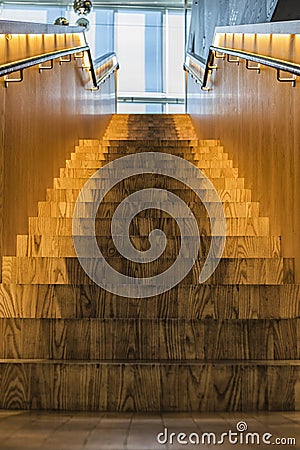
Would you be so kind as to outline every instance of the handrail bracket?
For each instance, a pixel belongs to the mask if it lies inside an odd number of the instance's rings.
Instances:
[[[82,65],[78,67],[83,71],[83,70],[87,70],[91,71],[91,67],[88,65]]]
[[[218,66],[213,64],[208,63],[208,69],[212,71],[213,70],[217,70],[218,68]]]
[[[295,87],[296,85],[296,75],[294,75],[291,77],[281,77],[281,69],[277,69],[277,81],[282,82],[288,82],[292,83],[292,86]]]
[[[221,52],[214,51],[214,56],[216,59],[220,59],[225,60],[225,53],[221,53]]]
[[[67,58],[60,57],[59,64],[62,65],[62,63],[69,62],[71,62],[72,58],[71,55],[68,55]]]
[[[227,54],[227,62],[230,63],[234,63],[238,65],[239,65],[240,61],[240,58],[238,57],[232,59],[230,54]]]
[[[257,71],[258,75],[260,73],[261,69],[261,67],[259,63],[256,66],[250,65],[251,60],[250,62],[250,60],[246,60],[246,69],[249,70]]]
[[[54,66],[54,61],[52,58],[50,61],[50,65],[46,66],[44,66],[41,64],[39,64],[39,73],[40,73],[44,70],[52,70]]]
[[[75,53],[74,56],[74,60],[79,59],[85,58],[84,57],[84,52],[82,51],[78,53]]]
[[[9,76],[7,75],[4,76],[4,83],[6,88],[8,87],[9,83],[17,83],[22,82],[24,78],[23,77],[23,69],[20,69],[19,71],[20,75],[19,78],[9,78]]]

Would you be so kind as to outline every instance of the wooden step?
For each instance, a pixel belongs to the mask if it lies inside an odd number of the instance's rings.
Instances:
[[[197,167],[201,169],[208,168],[233,168],[233,160],[204,160],[199,157],[195,157],[195,161],[197,158]],[[71,160],[101,160],[101,154],[99,159],[99,154],[95,153],[80,153],[71,153]],[[133,166],[138,168],[139,159],[137,153],[136,153],[135,166]],[[178,173],[179,169],[177,166],[174,170]],[[116,157],[121,157],[121,154],[116,154]],[[112,160],[112,158],[109,159]]]
[[[118,147],[127,146],[141,146],[141,145],[145,148],[152,146],[161,147],[161,148],[170,146],[175,147],[184,147],[197,146],[201,145],[200,143],[205,146],[210,145],[208,146],[220,145],[220,141],[213,140],[208,142],[206,141],[200,141],[197,139],[178,139],[176,136],[172,139],[151,139],[132,139],[128,138],[118,139],[102,139],[101,143],[106,146]],[[97,145],[97,142],[93,142],[89,144],[84,140],[80,140],[78,144],[83,146],[90,145]]]
[[[4,284],[13,283],[30,284],[93,284],[92,280],[88,277],[81,267],[77,258],[33,257],[3,257],[2,272],[2,280]],[[294,260],[279,258],[274,259],[256,258],[242,258],[236,259],[222,258],[216,270],[206,283],[211,284],[287,284],[294,283]],[[149,264],[140,264],[118,257],[110,257],[106,259],[107,263],[120,273],[130,276],[147,278],[162,273],[174,263],[174,259],[161,258]],[[187,276],[183,280],[183,284],[197,284],[205,259],[199,258]],[[99,263],[98,258],[89,258],[95,269]],[[106,267],[101,267],[104,280],[107,275]]]
[[[137,190],[141,186],[144,188],[159,188],[164,190],[160,194],[163,201],[169,201],[172,196],[168,191],[179,196],[185,201],[200,201],[200,199],[207,202],[212,201],[214,202],[216,197],[214,189],[207,189],[207,182],[200,179],[194,180],[199,187],[197,193],[190,189],[187,183],[172,179],[168,183],[168,178],[149,174],[149,176],[136,176],[132,178],[126,178],[122,180],[114,187],[109,191],[105,197],[107,201],[119,201]],[[251,202],[251,189],[240,189],[234,188],[232,189],[216,189],[221,201],[240,202]],[[78,194],[87,181],[87,178],[54,178],[54,190],[64,189],[71,190],[77,190]],[[86,201],[94,201],[99,194],[99,190],[107,187],[107,180],[103,179],[91,179],[89,182],[89,191],[84,192],[81,197]],[[169,185],[169,189],[164,188]]]
[[[153,121],[149,122],[141,121],[137,122],[137,121],[129,123],[128,121],[121,120],[115,121],[115,120],[110,123],[106,131],[106,133],[112,134],[113,131],[118,132],[129,131],[130,133],[135,132],[142,132],[145,130],[159,130],[165,133],[173,134],[174,130],[179,131],[195,131],[191,123],[187,123],[183,121],[175,121],[172,119],[163,119],[159,121]]]
[[[146,147],[141,144],[139,145],[135,145],[131,144],[127,145],[125,140],[123,146],[108,146],[104,144],[93,146],[75,146],[75,154],[98,154],[100,158],[104,157],[106,161],[110,160],[111,158],[115,159],[117,157],[123,157],[129,154],[137,154],[147,152],[161,153],[164,155],[173,154],[177,156],[181,155],[182,158],[186,157],[191,160],[196,152],[200,152],[200,154],[210,154],[214,149],[215,153],[222,154],[221,149],[219,152],[218,147],[197,147],[191,146],[187,147],[169,146],[162,147],[158,145],[150,145]]]
[[[163,148],[159,145],[154,145],[149,143],[147,147],[140,142],[136,144],[132,142],[128,145],[125,140],[122,146],[107,145],[104,143],[100,143],[96,145],[79,145],[75,146],[75,153],[96,153],[103,156],[107,159],[116,154],[120,157],[126,154],[145,152],[145,151],[152,152],[156,152],[179,155],[182,155],[182,157],[193,158],[194,155],[205,155],[214,154],[220,157],[224,154],[224,146],[218,145],[208,146],[210,145],[198,145],[182,146],[180,147],[172,145],[164,146]]]
[[[59,217],[72,218],[73,216],[76,203],[66,202],[38,202],[38,216],[49,217]],[[223,206],[225,217],[242,217],[247,218],[259,216],[259,202],[226,202]],[[210,216],[214,217],[219,214],[219,209],[217,203],[207,203],[205,207],[201,202],[196,203],[188,202],[188,207],[193,213],[198,220],[208,216],[206,206],[210,211]],[[143,210],[139,215],[139,217],[165,218],[170,217],[168,213],[165,212],[171,202],[162,202],[156,205],[155,205],[157,209]],[[100,207],[97,217],[112,217],[119,204],[118,202],[104,202]],[[94,203],[90,202],[79,203],[77,207],[77,216],[79,215],[83,218],[89,218],[93,213],[94,207]],[[125,210],[126,213],[130,213],[138,210],[140,205],[138,202],[131,202]],[[149,204],[149,208],[153,206],[153,204]]]
[[[113,411],[118,412],[141,411],[146,412],[157,411],[172,412],[177,411],[228,412],[273,411],[292,411],[299,407],[297,397],[299,390],[300,378],[299,374],[300,364],[298,360],[282,361],[246,361],[192,363],[126,362],[94,361],[87,363],[76,361],[59,361],[14,359],[0,361],[0,369],[3,381],[0,393],[0,408],[5,409],[76,411]]]
[[[62,257],[76,257],[72,236],[21,235],[17,235],[17,256]],[[222,256],[225,258],[277,258],[281,256],[281,242],[279,237],[246,237],[227,237],[224,251]],[[98,237],[97,241],[104,257],[117,256],[118,254],[111,237]],[[164,253],[167,258],[176,258],[179,252],[181,245],[181,238],[179,237],[168,237],[168,244]],[[148,237],[136,236],[132,236],[131,241],[137,250],[146,250],[149,246],[149,241]],[[200,244],[199,255],[203,257],[207,256],[211,242],[211,237],[200,236]],[[90,238],[81,237],[83,243]],[[86,256],[93,256],[89,249]]]
[[[113,115],[103,139],[82,139],[54,182],[54,189],[47,189],[47,200],[38,203],[38,217],[29,217],[29,235],[17,236],[17,256],[4,256],[2,266],[3,282],[0,286],[0,408],[101,411],[247,411],[299,409],[300,375],[300,286],[294,283],[294,259],[281,258],[281,238],[270,236],[269,218],[259,216],[259,202],[251,202],[251,193],[219,140],[198,140],[189,115],[131,115]],[[95,226],[98,245],[108,265],[124,275],[148,278],[169,269],[177,258],[181,245],[180,229],[163,210],[171,200],[170,191],[185,201],[199,223],[200,245],[198,257],[192,269],[181,282],[162,294],[145,299],[120,297],[96,285],[83,270],[76,256],[72,236],[72,218],[75,204],[81,188],[96,171],[110,162],[129,154],[136,154],[132,168],[145,170],[145,164],[141,164],[140,152],[154,152],[167,153],[160,167],[169,169],[169,153],[182,158],[171,175],[185,174],[187,184],[194,171],[184,170],[187,160],[209,177],[217,190],[224,206],[227,236],[224,252],[216,271],[204,284],[199,284],[199,277],[211,244],[211,229],[206,210],[201,201],[187,185],[173,178],[150,174],[128,178],[109,191],[99,207]],[[157,227],[167,234],[167,245],[164,254],[152,263],[145,264],[133,263],[119,254],[110,235],[111,218],[119,204],[132,193],[150,187],[163,190],[161,203],[144,211],[132,220],[130,230],[131,240],[136,249],[144,251],[149,248],[149,233]],[[99,187],[116,176],[113,169],[104,180],[102,170],[80,204],[83,227],[90,223],[91,205],[100,199]],[[109,279],[109,271],[101,266],[98,254],[93,255],[87,243],[86,256],[94,267],[101,267],[103,278]],[[204,189],[200,192],[202,201],[211,202],[210,209],[215,210],[213,191]],[[119,234],[123,234],[124,221],[119,221]],[[131,204],[127,211],[137,211],[137,205]],[[122,285],[130,295],[130,285]],[[88,239],[83,237],[81,243],[83,248]],[[190,249],[182,258],[189,258]]]
[[[251,202],[251,189],[218,189],[217,191],[222,202]],[[81,189],[50,189],[47,189],[46,201],[57,201],[76,202]],[[124,190],[118,189],[109,192],[105,197],[105,201],[121,201],[131,193],[128,189]],[[173,193],[181,198],[186,202],[199,200],[195,193],[187,189],[172,189]],[[99,201],[99,191],[96,189],[85,193],[82,197],[87,202]],[[201,197],[203,201],[208,201],[212,194],[206,190],[207,191],[200,191]],[[165,200],[169,200],[167,191],[162,198],[165,196]]]
[[[207,180],[199,174],[199,177],[191,177],[190,174],[185,174],[184,172],[174,173],[170,171],[169,177],[175,177],[175,180],[169,182],[170,187],[168,190],[172,191],[175,189],[181,189],[190,190],[189,184],[196,183],[199,190],[203,187],[207,192]],[[144,176],[135,176],[134,180],[129,177],[124,177],[118,184],[118,189],[123,186],[125,186],[129,189],[135,189],[135,183],[140,182],[138,183],[144,182],[144,187],[151,187],[155,182],[161,185],[165,186],[168,180],[166,177],[162,177],[156,174],[145,174]],[[55,189],[81,189],[89,178],[54,178],[53,187]],[[109,171],[107,176],[105,179],[100,173],[100,177],[95,176],[89,183],[90,189],[99,189],[106,188],[108,184],[107,179],[114,181],[115,177],[118,176],[117,171]],[[180,176],[182,181],[176,179],[177,174]]]
[[[226,161],[233,161],[228,159],[228,154],[222,153],[199,153],[193,155],[193,158],[190,154],[190,160],[196,167],[200,167],[202,161],[219,161],[221,165]],[[78,155],[79,160],[84,156],[84,160],[90,155],[99,155],[100,158],[99,161],[104,161],[107,163],[113,160],[124,156],[123,154],[117,153],[111,154],[113,153],[102,154],[98,152],[85,152],[84,151],[80,152],[72,153],[72,155]],[[167,153],[162,154],[164,155],[160,155],[161,165],[159,167],[170,168],[170,161]],[[180,158],[178,157],[176,168],[177,169],[180,167],[184,168],[188,166],[186,162],[187,158],[183,159],[182,153]],[[141,152],[139,153],[135,153],[136,157],[136,166],[140,160],[139,156],[146,152]],[[102,167],[102,164],[98,165]],[[151,166],[148,167],[152,168]],[[90,160],[93,161],[93,159]],[[142,166],[145,167],[145,165]]]
[[[162,153],[167,155],[171,153],[176,155],[180,154],[182,158],[186,156],[189,159],[197,161],[206,160],[219,160],[221,161],[228,160],[228,153],[223,153],[223,147],[190,147],[187,151],[183,151],[183,149],[178,149],[178,147],[172,147],[164,148],[164,152],[161,152],[161,147],[151,147],[147,148],[143,147],[137,149],[136,147],[126,147],[126,154],[137,154],[147,152],[157,152]],[[92,147],[76,146],[74,153],[79,155],[84,154],[97,154],[106,160],[110,160],[111,156],[118,157],[124,157],[125,152],[120,152],[120,147],[108,147],[98,146]]]
[[[252,217],[250,218],[226,218],[226,236],[269,236],[269,217]],[[34,235],[45,235],[72,236],[72,219],[59,217],[29,217],[29,234]],[[131,234],[138,236],[148,236],[151,231],[158,228],[163,230],[167,235],[180,236],[181,234],[176,222],[173,218],[154,219],[150,218],[141,218],[135,217],[131,222]],[[97,236],[110,236],[111,222],[110,218],[97,218],[95,221],[95,231]],[[199,235],[204,235],[209,236],[211,230],[210,225],[210,221],[202,219],[201,221],[198,221],[199,231]],[[123,234],[124,224],[124,220],[117,220],[116,218],[115,223],[119,230],[121,235]],[[81,227],[89,229],[90,223],[90,219],[81,219]],[[216,226],[221,223],[218,219],[213,219]],[[189,227],[189,221],[186,221],[187,227]]]
[[[104,360],[119,361],[160,361],[193,362],[243,360],[296,360],[300,353],[300,343],[297,339],[297,334],[300,329],[300,319],[268,319],[264,320],[254,319],[242,320],[236,319],[223,321],[208,319],[200,320],[170,319],[36,319],[5,318],[0,320],[0,359],[31,359],[99,361]]]
[[[224,173],[220,171],[223,169],[237,169],[232,167],[199,167],[199,164],[193,167],[187,168],[185,163],[180,160],[177,167],[170,167],[170,161],[161,161],[160,166],[161,170],[165,169],[169,175],[160,174],[155,172],[153,173],[152,161],[149,161],[148,168],[145,164],[142,168],[140,161],[136,161],[136,164],[130,164],[131,169],[135,168],[138,175],[140,173],[144,175],[142,171],[150,170],[144,174],[154,177],[158,178],[158,177],[162,178],[166,176],[172,177],[182,177],[187,180],[197,178],[203,178],[201,171],[207,169],[219,169],[214,173],[219,173],[222,177]],[[92,176],[99,178],[115,177],[118,173],[118,169],[113,168],[109,166],[99,164],[99,161],[98,163],[101,168],[105,167],[105,174],[103,170],[99,172],[92,167],[84,168],[60,168],[60,178],[88,178]],[[235,171],[229,171],[230,174],[239,174]],[[195,168],[201,169],[198,172]],[[226,163],[229,161],[224,161],[221,163]]]
[[[88,178],[95,174],[96,170],[105,166],[97,160],[92,161],[84,160],[67,160],[66,164],[67,168],[73,169],[85,170],[86,172],[70,172],[70,176],[73,176],[72,173],[77,176],[81,174],[84,175],[79,178]],[[213,183],[215,179],[222,178],[238,178],[238,168],[202,168],[200,169]],[[152,175],[156,177],[156,179],[161,178],[162,180],[165,176],[154,174],[149,174],[143,175],[149,177]],[[181,174],[177,168],[176,173],[174,169],[174,175]],[[105,177],[102,173],[100,177]],[[197,167],[197,163],[193,164]],[[64,170],[61,174],[61,177],[64,172]],[[244,178],[240,178],[241,181]]]
[[[167,127],[163,124],[151,126],[145,126],[133,125],[129,126],[126,124],[118,124],[109,127],[108,134],[104,134],[104,139],[125,139],[129,138],[133,139],[135,138],[140,139],[142,138],[147,139],[171,139],[182,138],[197,139],[197,136],[193,133],[191,136],[187,131],[191,131],[183,128],[177,128],[173,125],[167,124]]]
[[[228,153],[219,152],[217,153],[215,152],[203,153],[200,151],[195,151],[195,153],[193,155],[193,160],[198,163],[197,165],[199,166],[201,161],[210,160],[222,161],[226,160],[229,161],[228,157]]]
[[[109,293],[96,285],[44,284],[0,284],[0,317],[43,318],[110,318],[179,319],[205,319],[209,318],[217,320],[238,319],[281,319],[299,318],[300,309],[300,286],[295,284],[275,285],[185,285],[181,283],[165,293],[146,299],[125,298]]]
[[[226,169],[205,169],[201,171],[206,174],[216,189],[244,189],[244,178],[238,178],[238,169],[232,168]],[[96,174],[96,170],[102,167],[97,161],[85,162],[87,161],[67,161],[69,176],[87,179]],[[170,191],[172,187],[178,184],[174,179],[161,176],[157,176],[154,174],[147,174],[147,185],[149,181],[151,184],[156,183],[154,187],[163,186]],[[145,188],[145,181],[139,177],[134,177],[134,183],[141,183]],[[66,169],[61,169],[60,176],[63,176]],[[101,173],[101,178],[106,179]],[[133,178],[130,179],[133,183]]]
[[[190,140],[172,139],[168,141],[154,140],[147,140],[147,145],[158,148],[162,146],[174,148],[178,147],[178,141],[185,149],[186,147],[196,149],[207,148],[216,151],[218,147],[218,149],[223,150],[224,148],[223,144],[219,141],[215,140],[203,140],[193,139],[191,144]],[[145,147],[145,140],[141,139],[130,139],[119,141],[115,140],[116,144],[110,143],[108,139],[105,138],[100,140],[79,140],[76,147],[88,147],[93,148],[100,147],[113,148],[117,146],[120,147],[138,147],[142,146]]]

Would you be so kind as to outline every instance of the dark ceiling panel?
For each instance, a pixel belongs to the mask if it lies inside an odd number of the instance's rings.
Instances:
[[[273,16],[271,21],[283,21],[296,20],[300,20],[300,1],[298,0],[279,0]]]
[[[194,0],[192,10],[192,16],[188,49],[194,52],[206,60],[208,54],[209,48],[213,40],[215,27],[218,26],[238,25],[243,24],[267,22],[271,20],[278,1],[279,0]]]

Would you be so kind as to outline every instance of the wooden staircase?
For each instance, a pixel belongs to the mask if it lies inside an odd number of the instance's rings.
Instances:
[[[81,140],[47,194],[46,201],[38,203],[38,216],[29,218],[29,234],[17,236],[17,255],[3,257],[2,284],[0,290],[0,408],[102,411],[233,411],[294,410],[300,408],[300,326],[299,315],[300,293],[299,286],[295,284],[293,259],[282,258],[280,237],[270,235],[269,218],[260,216],[259,203],[251,200],[251,193],[218,140],[198,140],[188,115],[114,115],[102,140]],[[152,209],[136,215],[131,228],[131,240],[138,250],[145,250],[149,247],[148,234],[155,228],[163,229],[169,239],[164,255],[156,262],[143,265],[126,261],[115,249],[110,232],[111,217],[119,203],[131,193],[146,187],[167,189],[182,198],[193,212],[197,220],[201,236],[198,261],[183,281],[168,292],[147,299],[121,298],[104,290],[91,281],[79,264],[72,242],[72,220],[75,203],[82,186],[98,168],[127,154],[147,151],[171,153],[191,161],[211,179],[223,203],[226,219],[227,238],[224,253],[217,270],[205,284],[198,284],[199,272],[211,246],[210,225],[205,208],[193,191],[176,180],[153,174],[133,177],[121,182],[107,194],[98,211],[95,227],[99,247],[109,263],[120,272],[149,277],[169,268],[177,257],[181,243],[178,225],[161,209]],[[95,189],[86,200],[86,212],[98,195]]]

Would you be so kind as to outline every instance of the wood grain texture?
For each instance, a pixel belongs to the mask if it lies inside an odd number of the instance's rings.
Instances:
[[[222,202],[251,202],[251,189],[218,189],[217,191]],[[47,200],[54,201],[67,201],[75,202],[81,189],[55,189],[47,188]],[[124,197],[130,193],[121,187],[118,191],[112,190],[106,196],[106,200],[111,202],[116,201],[121,202],[124,198]],[[196,197],[196,193],[182,189],[173,189],[172,192],[177,195],[185,201],[195,201]],[[83,194],[82,197],[86,202],[98,201],[99,195],[95,189],[91,189],[91,191]],[[209,192],[205,191],[200,191],[202,200],[208,200]]]
[[[208,318],[221,320],[226,319],[243,319],[298,318],[300,310],[300,285],[231,285],[193,285],[182,285],[156,297],[149,298],[145,301],[138,299],[124,298],[108,293],[96,285],[25,285],[9,284],[11,285],[0,285],[0,317],[25,318],[151,318],[172,318],[203,319]]]
[[[13,363],[0,361],[0,374],[4,389],[0,393],[0,408],[21,409],[103,411],[212,411],[229,411],[233,412],[291,410],[295,408],[295,397],[299,382],[299,366],[294,361],[287,365],[259,362],[218,364],[156,364],[90,363],[72,362],[68,363],[54,362],[49,363],[22,361]]]
[[[61,65],[55,60],[53,70],[39,74],[37,66],[25,70],[23,83],[15,83],[6,89],[2,79],[0,85],[1,133],[0,150],[0,171],[1,225],[0,254],[14,254],[16,233],[27,233],[27,217],[36,213],[36,202],[44,198],[45,186],[50,186],[53,178],[69,156],[77,140],[84,135],[88,137],[101,137],[114,109],[113,101],[107,101],[107,95],[114,90],[113,79],[108,80],[99,92],[90,92],[84,88],[89,75],[79,69],[80,60]],[[56,50],[78,43],[79,35],[70,34],[57,37],[44,35],[15,35],[9,42],[2,36],[6,50],[4,57],[9,61],[22,56],[37,54],[41,51]]]
[[[294,282],[294,259],[282,257],[280,237],[272,236],[269,227],[269,218],[260,214],[259,203],[251,200],[251,190],[223,149],[218,141],[197,141],[188,116],[144,116],[124,116],[113,117],[103,139],[84,139],[79,142],[69,166],[61,169],[59,178],[54,178],[54,189],[47,190],[47,200],[38,204],[38,216],[29,218],[29,235],[19,235],[17,241],[17,257],[7,256],[3,258],[3,283],[0,288],[0,408],[103,411],[228,411],[293,410],[298,407],[300,338],[300,288]],[[205,284],[198,285],[199,275],[210,247],[210,227],[204,207],[183,184],[151,175],[129,179],[108,194],[99,209],[96,224],[98,243],[108,263],[118,271],[132,276],[149,277],[167,270],[177,257],[180,246],[180,233],[174,220],[160,210],[168,200],[167,192],[163,203],[139,215],[132,221],[130,232],[133,244],[141,250],[147,249],[149,232],[154,228],[162,228],[170,239],[162,256],[150,264],[136,264],[121,257],[114,247],[110,234],[110,222],[117,205],[130,193],[150,185],[171,190],[185,200],[197,218],[201,235],[199,257],[191,271],[179,285],[163,294],[147,299],[121,298],[98,287],[87,277],[75,256],[72,244],[72,216],[77,195],[82,184],[102,163],[138,149],[148,151],[153,148],[180,154],[189,160],[210,166],[226,211],[228,236],[224,254],[216,271]],[[92,189],[86,202],[97,201],[98,192]],[[89,202],[82,209],[82,221],[89,215]],[[99,150],[106,158],[97,161]],[[100,262],[94,257],[95,268]],[[110,142],[114,151],[110,153]]]
[[[193,80],[189,79],[189,91],[191,95],[188,108],[200,138],[221,137],[224,145],[230,156],[239,167],[241,176],[247,177],[248,186],[252,188],[254,198],[261,202],[262,214],[269,216],[272,224],[271,233],[282,235],[284,256],[296,257],[297,280],[300,280],[300,190],[299,186],[300,168],[300,158],[299,154],[300,136],[299,107],[300,89],[299,82],[294,89],[290,83],[277,83],[276,78],[276,70],[262,66],[260,76],[254,71],[247,71],[242,60],[239,66],[218,60],[219,69],[211,75],[211,92],[202,92]],[[300,42],[297,35],[241,35],[227,34],[225,44],[275,57],[293,60],[298,57]],[[225,36],[220,35],[221,43],[224,43]]]
[[[269,218],[265,217],[251,217],[247,218],[240,217],[236,218],[226,218],[226,235],[231,236],[269,236]],[[29,217],[29,235],[42,235],[51,236],[55,235],[64,236],[72,236],[72,218],[56,217]],[[131,222],[132,234],[136,236],[148,236],[151,231],[156,228],[164,229],[166,234],[176,236],[180,236],[180,231],[176,223],[173,218],[164,218],[160,219],[142,218],[140,219],[135,217]],[[97,218],[95,221],[95,230],[96,236],[110,236],[111,222],[109,218]],[[210,224],[209,219],[205,220],[198,218],[200,235],[210,235]],[[81,219],[81,226],[88,226],[90,219]],[[122,220],[116,220],[116,226],[123,227]],[[218,219],[214,222],[218,224]]]
[[[67,202],[38,202],[38,215],[41,217],[57,217],[72,218],[74,213],[75,203]],[[259,202],[226,202],[224,205],[224,213],[226,218],[235,217],[259,217]],[[162,202],[157,205],[157,209],[147,210],[140,212],[139,217],[165,218],[170,216],[165,210],[169,202]],[[200,201],[196,203],[188,202],[189,209],[191,210],[198,220],[208,217],[208,214],[205,206]],[[101,208],[101,216],[106,217],[111,219],[118,205],[118,202],[106,202]],[[91,217],[93,204],[88,202],[77,206],[77,210],[80,217],[85,218]],[[218,211],[215,203],[209,203],[205,205],[209,208],[211,217],[216,216]],[[125,212],[134,212],[134,208],[137,208],[137,204],[133,202],[125,208]],[[96,215],[100,218],[100,212]]]
[[[47,257],[43,258],[35,257],[3,257],[3,283],[40,284],[93,284],[92,280],[84,272],[77,258],[63,258]],[[293,283],[293,259],[288,266],[283,258],[270,259],[260,258],[236,259],[222,258],[215,272],[206,283],[211,284],[279,284]],[[164,271],[172,265],[174,260],[162,257],[151,263],[140,264],[121,258],[116,257],[105,259],[114,269],[121,273],[126,273],[131,276],[144,277],[148,278]],[[186,284],[197,284],[205,259],[198,259],[189,273],[182,281]],[[96,270],[102,270],[101,262],[96,258],[90,258]]]
[[[17,256],[50,257],[76,257],[73,241],[71,236],[17,235]],[[277,258],[281,256],[281,241],[279,237],[239,236],[227,237],[224,251],[222,256],[225,258],[251,258],[255,257],[264,258]],[[98,244],[104,257],[109,257],[120,256],[114,245],[112,237],[97,237]],[[181,242],[179,235],[178,237],[168,237],[168,242],[165,251],[166,258],[174,258],[179,254]],[[130,236],[135,247],[139,250],[147,250],[149,243],[148,236]],[[199,256],[203,257],[207,256],[212,239],[208,236],[200,236],[200,243]],[[91,256],[91,252],[87,251],[86,257]],[[81,240],[83,242],[86,240],[83,236]]]

